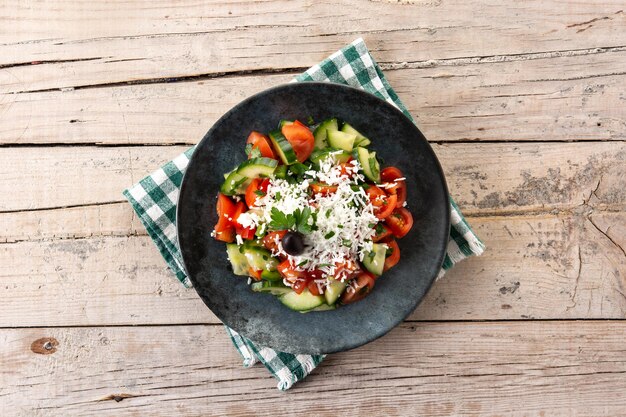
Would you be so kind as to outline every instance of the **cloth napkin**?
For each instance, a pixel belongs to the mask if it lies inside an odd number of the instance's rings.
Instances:
[[[179,191],[183,176],[195,147],[188,150],[123,192],[126,197],[170,268],[183,285],[191,288],[191,283],[185,272],[177,239],[177,233],[175,225],[176,207]],[[345,84],[363,89],[390,103],[400,109],[409,119],[413,119],[386,79],[380,68],[371,55],[363,40],[359,38],[295,78],[292,82],[321,81]],[[281,390],[287,390],[295,383],[305,378],[323,359],[324,355],[301,355],[276,351],[266,347],[259,346],[226,326],[226,330],[243,359],[243,367],[249,367],[260,361],[279,382],[277,387]],[[451,224],[450,237],[444,262],[438,278],[460,261],[472,255],[480,255],[485,247],[466,221],[451,197]]]

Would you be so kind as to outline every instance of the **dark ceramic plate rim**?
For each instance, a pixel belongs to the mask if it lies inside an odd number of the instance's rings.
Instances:
[[[436,270],[428,280],[425,291],[421,298],[416,298],[413,304],[387,328],[372,333],[368,339],[345,343],[333,349],[322,352],[316,352],[310,354],[326,354],[350,350],[371,342],[385,335],[405,320],[419,305],[431,288],[443,264],[447,250],[447,239],[440,250]],[[441,187],[446,196],[449,196],[447,184],[441,164],[430,144],[415,124],[398,108],[370,93],[360,89],[341,84],[322,82],[305,82],[309,85],[317,85],[321,88],[331,87],[349,90],[353,93],[378,100],[381,104],[408,121],[418,134],[419,140],[423,141],[430,152],[441,180]],[[196,145],[196,149],[201,148],[205,141],[209,141],[213,132],[232,114],[251,101],[256,100],[284,89],[290,89],[305,83],[281,84],[259,92],[241,101],[221,116],[212,126],[200,141]],[[187,175],[197,159],[194,150],[182,180],[179,195],[179,203],[187,188]],[[177,234],[177,239],[181,253],[186,274],[197,291],[198,285],[196,278],[187,272],[185,254]],[[448,203],[443,214],[445,226],[449,236],[451,213]],[[207,300],[198,291],[198,294],[208,308],[227,326],[226,320],[211,309]],[[181,205],[177,203],[176,212],[176,229],[179,230]],[[246,335],[239,332],[242,336]]]

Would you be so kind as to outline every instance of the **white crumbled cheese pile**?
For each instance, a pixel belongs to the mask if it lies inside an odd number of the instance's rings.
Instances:
[[[360,166],[357,160],[350,161],[346,169],[351,175],[341,174],[341,167],[328,158],[320,162],[319,171],[311,170],[305,172],[303,182],[291,184],[285,180],[273,179],[268,187],[266,195],[256,201],[257,209],[247,215],[241,215],[238,220],[244,227],[255,227],[271,222],[271,209],[275,208],[286,214],[292,214],[298,209],[309,207],[316,217],[317,229],[304,236],[305,252],[298,256],[287,256],[295,270],[311,270],[318,269],[330,276],[336,275],[336,265],[349,260],[362,260],[372,249],[372,238],[375,233],[373,226],[379,221],[374,214],[374,209],[364,189],[354,186],[366,180],[359,172]],[[337,187],[336,192],[326,195],[314,194],[311,198],[309,188],[314,181]],[[286,255],[279,244],[279,254]]]

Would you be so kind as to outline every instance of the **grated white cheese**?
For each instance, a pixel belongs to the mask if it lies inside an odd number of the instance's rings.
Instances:
[[[316,217],[316,230],[305,236],[305,252],[298,256],[290,256],[283,251],[281,243],[277,238],[278,248],[277,254],[285,255],[295,270],[309,270],[319,269],[329,276],[333,276],[338,272],[336,266],[347,261],[363,260],[366,254],[372,250],[372,236],[376,233],[371,226],[379,222],[374,213],[374,208],[363,188],[353,189],[354,185],[365,180],[358,172],[360,168],[358,161],[354,160],[345,168],[349,175],[342,173],[341,167],[330,158],[320,162],[320,171],[305,171],[305,178],[301,183],[293,184],[281,179],[272,179],[268,187],[266,195],[258,199],[256,204],[260,210],[259,215],[246,217],[242,215],[238,218],[239,223],[247,227],[256,227],[260,224],[268,224],[271,220],[271,209],[275,208],[286,214],[292,214],[298,209],[309,207]],[[328,195],[317,194],[309,196],[309,187],[311,182],[320,182],[337,187],[337,191]]]

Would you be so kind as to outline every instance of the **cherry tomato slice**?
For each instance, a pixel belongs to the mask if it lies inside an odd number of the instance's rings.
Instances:
[[[257,193],[262,182],[262,180],[258,178],[253,179],[246,189],[245,196],[245,200],[248,207],[251,208],[253,207],[256,201],[261,196]]]
[[[262,157],[276,159],[276,157],[271,146],[269,138],[261,133],[252,130],[247,140],[247,144],[252,144],[253,149],[257,148],[260,152]]]
[[[368,272],[364,271],[346,288],[341,297],[341,303],[346,304],[352,303],[360,300],[366,297],[372,290],[375,284],[375,279],[373,275]]]
[[[387,271],[398,263],[400,259],[400,250],[398,245],[394,238],[386,243],[389,247],[388,252],[390,249],[391,253],[386,257],[384,267],[384,271]]]
[[[385,219],[385,223],[390,229],[395,237],[400,238],[404,237],[408,233],[412,227],[413,223],[413,218],[410,212],[406,208],[401,207],[394,210],[392,214]]]
[[[388,188],[387,191],[397,195],[396,207],[398,208],[403,207],[405,200],[406,202],[407,192],[406,184],[405,180],[394,181],[399,178],[403,178],[403,174],[398,168],[394,167],[385,167],[381,172],[381,181],[394,184],[394,188]]]
[[[388,195],[380,188],[374,185],[370,185],[366,191],[370,200],[372,204],[375,208],[374,213],[378,219],[384,219],[388,217],[393,211],[396,207],[397,197],[395,194]]]
[[[276,231],[270,232],[262,239],[263,246],[274,253],[278,252],[278,244],[287,232],[286,230],[282,231]]]
[[[310,156],[314,148],[314,137],[311,131],[305,126],[303,124],[294,122],[293,124],[287,124],[282,127],[281,131],[294,150],[298,161],[303,163]]]
[[[228,197],[220,193],[218,195],[218,200],[216,205],[216,209],[218,216],[218,221],[215,227],[215,232],[223,232],[232,227],[232,219],[235,212],[235,205],[233,201]]]
[[[326,196],[335,193],[337,190],[337,186],[333,185],[329,185],[321,183],[311,183],[311,185],[310,186],[314,194],[320,194],[324,196]]]
[[[376,233],[372,238],[373,242],[375,243],[387,238],[388,237],[392,235],[392,234],[391,230],[382,223],[378,223],[374,228]]]
[[[317,296],[320,295],[322,295],[324,293],[323,288],[321,292],[320,289],[315,281],[316,280],[309,280],[307,286],[308,288],[310,293]]]

